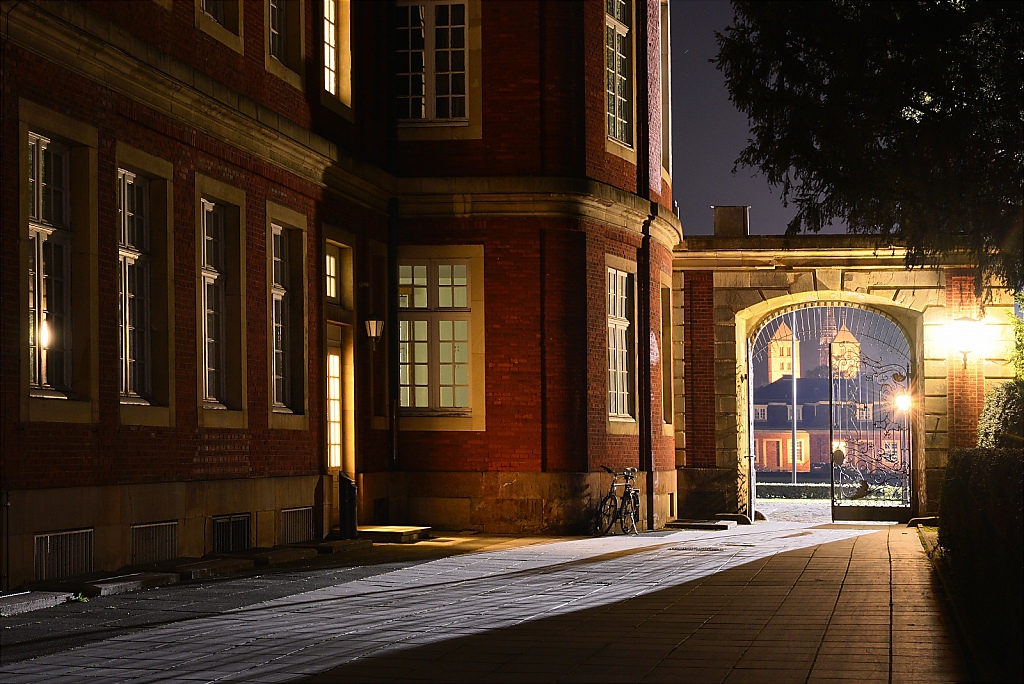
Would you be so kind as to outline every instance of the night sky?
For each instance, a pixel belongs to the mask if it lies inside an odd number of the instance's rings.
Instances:
[[[783,207],[779,191],[771,188],[764,176],[743,167],[734,175],[731,168],[750,135],[746,116],[735,109],[729,99],[723,76],[708,60],[717,54],[716,31],[722,32],[732,22],[733,10],[729,0],[670,0],[671,28],[673,147],[673,190],[685,236],[712,234],[712,205],[750,205],[751,234],[783,234],[788,222],[795,214],[795,207]]]

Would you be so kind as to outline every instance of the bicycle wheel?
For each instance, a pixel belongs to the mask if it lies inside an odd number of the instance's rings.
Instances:
[[[636,520],[638,512],[637,502],[633,496],[625,496],[623,500],[620,512],[620,523],[621,529],[624,534],[638,534],[636,524]]]
[[[614,494],[607,494],[601,501],[597,508],[594,521],[594,532],[595,536],[601,536],[607,533],[611,527],[617,515],[617,500]]]

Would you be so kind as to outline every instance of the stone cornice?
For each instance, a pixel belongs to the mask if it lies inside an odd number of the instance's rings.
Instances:
[[[651,203],[635,195],[593,180],[558,177],[459,177],[401,179],[397,180],[397,192],[400,202],[400,213],[403,218],[502,217],[524,216],[581,219],[620,229],[639,236],[652,211]],[[682,232],[678,218],[657,206],[651,226],[651,236],[669,250],[679,243]]]

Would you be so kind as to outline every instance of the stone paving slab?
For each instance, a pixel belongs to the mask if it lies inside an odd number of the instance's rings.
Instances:
[[[167,572],[139,572],[115,576],[102,576],[94,578],[80,578],[39,582],[31,585],[35,588],[45,591],[65,592],[73,594],[80,594],[87,597],[108,596],[173,584],[179,582],[179,574]]]
[[[13,681],[158,681],[337,682],[346,681],[739,681],[963,681],[962,658],[926,574],[915,577],[916,588],[890,585],[895,560],[915,561],[924,555],[915,531],[893,526],[817,529],[795,523],[761,523],[721,532],[680,532],[665,536],[612,537],[563,541],[456,556],[287,595],[236,609],[133,632],[70,651],[0,667],[0,680]],[[873,617],[891,616],[897,594],[905,623],[832,623],[833,617],[849,618],[868,603]],[[879,575],[847,572],[861,560],[879,565]],[[722,550],[681,554],[671,549],[680,545]],[[847,658],[849,653],[866,653],[866,659]],[[935,650],[916,650],[927,643]]]
[[[0,596],[0,616],[11,616],[52,607],[66,602],[74,594],[66,591],[26,591]]]

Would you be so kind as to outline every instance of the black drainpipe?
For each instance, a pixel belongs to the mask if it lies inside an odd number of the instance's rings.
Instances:
[[[638,399],[639,459],[640,469],[646,473],[646,487],[647,530],[655,529],[654,505],[655,501],[655,479],[653,457],[653,429],[651,384],[651,226],[657,214],[657,209],[652,202],[648,215],[642,226],[642,239],[637,260],[638,325],[637,329],[639,358]],[[648,3],[639,1],[636,5],[636,35],[636,113],[636,169],[637,195],[643,199],[651,201],[650,126],[648,69],[650,45],[647,38],[649,21]]]

